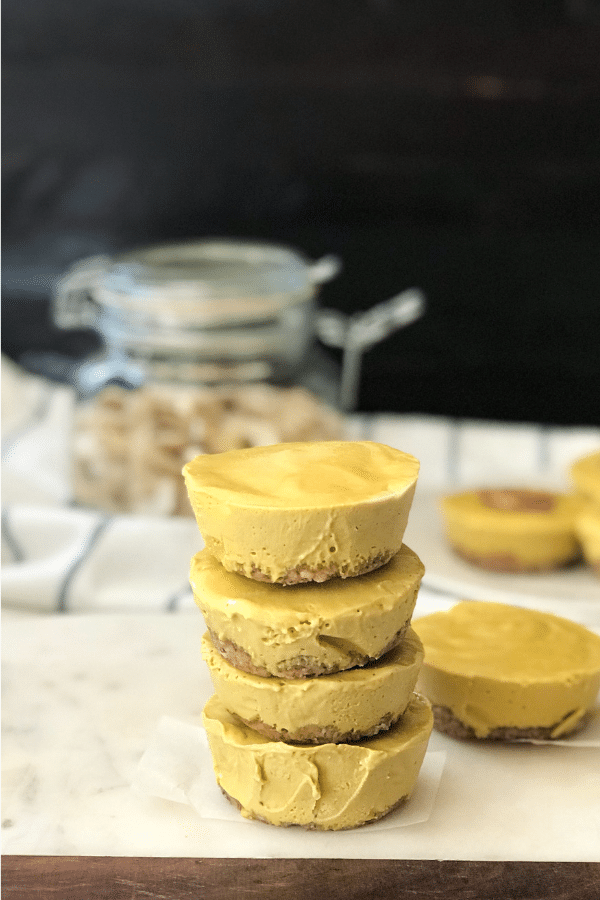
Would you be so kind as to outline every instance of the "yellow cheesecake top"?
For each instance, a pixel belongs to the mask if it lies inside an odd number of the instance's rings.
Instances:
[[[323,441],[286,443],[197,456],[184,467],[183,473],[188,491],[192,494],[205,495],[207,499],[245,507],[299,509],[320,508],[361,503],[404,492],[416,482],[420,462],[410,455],[383,444],[366,441]]]
[[[442,511],[448,516],[466,521],[474,528],[478,525],[489,526],[493,521],[494,527],[513,531],[523,531],[548,527],[570,527],[580,508],[579,501],[571,495],[558,492],[520,488],[501,487],[466,491],[444,496],[441,500]]]
[[[505,604],[479,601],[463,601],[447,611],[435,613],[415,620],[414,627],[425,647],[425,662],[436,668],[469,677],[482,676],[497,680],[517,681],[523,683],[572,678],[576,674],[600,672],[600,637],[579,624],[551,614]]]
[[[571,477],[577,489],[596,504],[600,504],[600,450],[580,458],[573,463],[570,471]]]

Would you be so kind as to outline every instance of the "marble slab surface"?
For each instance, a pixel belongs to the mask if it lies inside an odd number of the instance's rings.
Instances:
[[[8,612],[2,618],[3,663],[2,824],[4,854],[226,857],[442,859],[600,861],[600,750],[597,742],[555,746],[512,745],[498,746],[462,744],[434,734],[429,751],[445,760],[438,780],[430,784],[434,801],[425,821],[378,830],[369,827],[346,833],[323,834],[222,818],[219,813],[201,815],[188,804],[141,794],[132,788],[141,760],[164,716],[193,725],[212,688],[198,649],[204,623],[195,611],[175,614],[90,614],[45,616]],[[421,605],[436,601],[424,590]]]

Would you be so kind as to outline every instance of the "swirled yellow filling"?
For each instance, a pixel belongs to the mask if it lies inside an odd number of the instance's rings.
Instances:
[[[337,830],[351,828],[380,817],[412,792],[425,754],[432,727],[432,714],[428,702],[414,693],[405,713],[389,731],[354,744],[294,745],[271,740],[240,724],[228,711],[215,694],[204,707],[203,720],[209,741],[217,783],[240,804],[243,817],[262,819],[274,825],[298,825],[326,830]]]

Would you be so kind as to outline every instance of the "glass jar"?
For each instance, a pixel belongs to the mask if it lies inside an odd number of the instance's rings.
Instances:
[[[316,298],[320,284],[336,276],[340,264],[334,256],[312,263],[296,250],[268,243],[212,239],[150,246],[115,255],[89,258],[73,266],[59,282],[54,297],[54,319],[59,328],[91,327],[97,331],[105,346],[102,355],[83,364],[76,373],[77,385],[83,395],[92,393],[113,380],[136,386],[151,380],[197,384],[220,384],[258,382],[295,383],[307,365],[315,337]]]
[[[60,328],[94,327],[103,341],[102,354],[79,365],[71,377],[81,399],[76,411],[73,458],[74,499],[82,503],[111,511],[169,515],[191,514],[180,470],[196,454],[285,441],[344,438],[346,423],[343,413],[355,409],[363,353],[422,314],[425,298],[413,288],[354,316],[315,307],[319,286],[336,275],[341,265],[334,256],[311,262],[295,250],[274,244],[225,240],[204,240],[147,247],[109,257],[93,257],[73,266],[60,281],[54,295],[54,320]],[[341,369],[317,347],[316,339],[343,352]]]
[[[152,246],[113,256],[88,258],[70,269],[58,284],[54,298],[54,320],[62,328],[94,327],[103,341],[102,353],[78,366],[72,376],[79,396],[73,431],[72,478],[74,499],[81,504],[113,512],[161,515],[191,515],[180,470],[195,455],[283,441],[343,438],[344,417],[333,407],[338,397],[339,369],[324,356],[315,356],[316,301],[319,285],[336,274],[340,264],[331,256],[312,264],[296,251],[277,245],[236,241],[210,240]]]

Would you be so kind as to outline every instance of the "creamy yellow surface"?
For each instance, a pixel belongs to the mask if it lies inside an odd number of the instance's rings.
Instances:
[[[401,547],[420,466],[416,458],[385,445],[372,442],[330,441],[281,444],[195,457],[183,470],[190,501],[206,545],[228,570],[251,575],[258,569],[271,581],[278,581],[291,571],[303,568],[307,571],[337,571],[344,576],[350,576],[368,561],[382,554],[390,556]]]
[[[514,559],[524,567],[550,567],[575,558],[578,552],[578,544],[575,532],[575,519],[581,505],[575,497],[565,494],[553,493],[555,504],[551,510],[531,511],[492,508],[482,502],[479,491],[466,491],[441,498],[441,508],[449,543],[467,556],[482,557],[506,556]]]
[[[413,627],[423,642],[425,657],[417,685],[433,704],[447,707],[460,721],[474,729],[477,737],[484,737],[495,728],[526,728],[555,726],[554,737],[572,730],[595,701],[600,685],[600,637],[582,626],[559,617],[528,609],[490,602],[465,601],[444,612],[435,613],[415,620]]]
[[[586,455],[577,460],[572,464],[570,472],[572,480],[578,491],[582,493],[586,498],[600,506],[600,451]]]
[[[581,543],[586,561],[600,573],[600,506],[596,507],[590,505],[580,514],[576,520],[576,527],[577,535]]]
[[[274,677],[260,677],[243,672],[226,662],[215,649],[208,635],[203,635],[202,655],[209,668],[215,691],[226,708],[251,724],[258,721],[293,738],[300,730],[299,739],[311,729],[334,729],[342,735],[354,733],[365,734],[376,728],[383,720],[389,723],[396,720],[406,707],[415,685],[423,656],[422,644],[414,631],[409,630],[400,645],[371,666],[311,678],[291,680]]]
[[[286,586],[261,583],[225,570],[205,548],[192,558],[190,578],[195,600],[203,614],[207,626],[222,640],[228,640],[247,651],[255,664],[264,668],[268,674],[278,675],[297,660],[313,660],[332,670],[353,667],[361,657],[377,657],[388,647],[396,634],[411,617],[424,570],[423,564],[412,550],[404,546],[388,564],[373,572],[348,580],[335,579],[324,583]]]
[[[354,744],[293,745],[267,739],[237,722],[215,694],[204,707],[203,718],[212,755],[217,783],[232,797],[240,803],[244,817],[263,819],[274,825],[296,824],[319,829],[337,830],[355,827],[384,814],[389,808],[412,792],[422,764],[432,727],[432,715],[427,701],[414,694],[405,714],[390,731]]]
[[[416,480],[420,465],[414,457],[388,446],[368,441],[323,441],[280,444],[198,456],[184,467],[184,476],[190,489],[195,493],[227,503],[231,501],[243,506],[274,507],[289,509],[304,509],[328,507],[332,504],[353,504],[371,500],[404,490]]]

